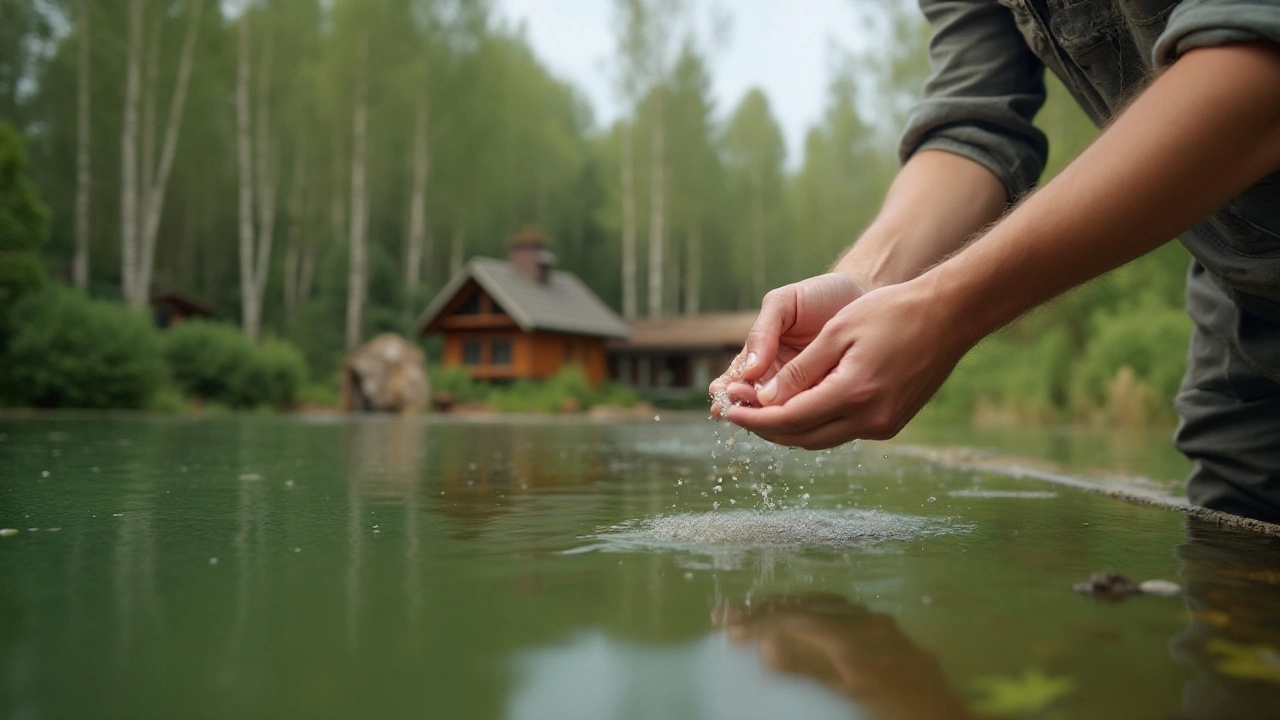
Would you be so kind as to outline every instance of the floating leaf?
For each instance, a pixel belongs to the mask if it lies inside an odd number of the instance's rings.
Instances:
[[[1280,684],[1280,652],[1270,645],[1251,645],[1220,639],[1212,639],[1207,644],[1207,648],[1215,657],[1215,666],[1219,672],[1234,678],[1256,680]]]
[[[1008,716],[1041,711],[1057,700],[1071,693],[1076,685],[1070,677],[1052,678],[1037,670],[1028,670],[1020,677],[989,677],[977,679],[974,684],[983,697],[974,707],[978,712],[989,715]]]

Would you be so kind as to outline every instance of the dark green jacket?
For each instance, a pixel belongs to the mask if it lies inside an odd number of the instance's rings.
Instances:
[[[1280,0],[919,0],[934,32],[929,48],[934,69],[921,100],[911,114],[900,151],[904,159],[922,148],[940,149],[959,154],[987,166],[1004,184],[1011,201],[1038,181],[1046,162],[1047,140],[1031,122],[1044,101],[1043,69],[1053,70],[1096,124],[1105,124],[1161,70],[1192,48],[1256,40],[1280,43]],[[1273,324],[1280,325],[1280,174],[1279,170],[1248,189],[1180,238],[1237,305]],[[1252,360],[1280,376],[1280,340],[1254,350]]]

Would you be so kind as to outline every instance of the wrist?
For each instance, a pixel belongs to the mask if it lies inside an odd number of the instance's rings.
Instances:
[[[917,289],[927,310],[935,319],[936,325],[947,344],[962,354],[1005,324],[1002,293],[992,288],[983,273],[970,271],[957,257],[936,266],[911,282]]]
[[[849,276],[868,290],[894,285],[912,279],[916,274],[901,266],[900,254],[905,244],[898,233],[873,225],[845,252],[831,268],[831,272]]]

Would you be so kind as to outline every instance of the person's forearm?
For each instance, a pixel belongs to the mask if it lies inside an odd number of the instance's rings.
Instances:
[[[895,284],[912,279],[961,247],[966,240],[997,219],[1006,207],[1006,193],[1003,185],[993,173],[978,163],[948,152],[928,150],[913,155],[899,172],[892,184],[877,218],[854,245],[835,264],[832,271],[847,273],[872,286]]]
[[[949,314],[944,323],[959,328],[961,342],[972,343],[1039,304],[1155,248],[1188,229],[1280,165],[1280,47],[1241,45],[1191,51],[1156,80],[1106,132],[1056,179],[1034,194],[980,239],[920,277],[921,285]]]

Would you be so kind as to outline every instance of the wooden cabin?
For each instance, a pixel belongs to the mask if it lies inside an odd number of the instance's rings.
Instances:
[[[568,365],[580,366],[591,383],[598,384],[608,376],[605,341],[626,339],[628,326],[574,274],[554,269],[555,260],[543,236],[532,231],[510,239],[508,260],[474,258],[452,278],[421,315],[418,326],[422,335],[444,334],[443,365],[464,367],[473,379],[491,381],[549,378]]]
[[[212,319],[219,315],[217,308],[197,298],[175,291],[167,291],[153,294],[149,301],[153,311],[153,320],[156,327],[162,330],[177,326],[183,322],[194,319]]]
[[[641,390],[652,396],[672,396],[706,389],[711,380],[723,372],[742,349],[748,334],[758,315],[757,311],[730,313],[714,313],[691,316],[643,319],[632,322],[629,338],[612,341],[608,344],[611,378],[616,382]]]

